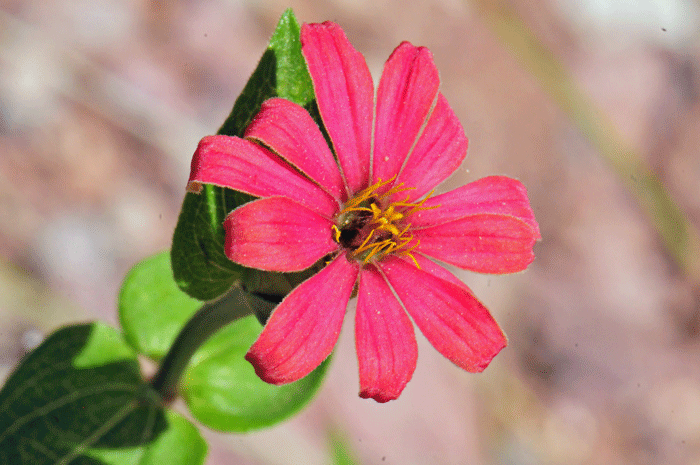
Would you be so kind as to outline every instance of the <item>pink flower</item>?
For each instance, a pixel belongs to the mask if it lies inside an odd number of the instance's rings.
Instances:
[[[375,97],[371,75],[362,55],[353,48],[336,23],[304,24],[301,33],[302,50],[310,71],[320,113],[334,149],[332,153],[316,123],[302,107],[282,99],[267,100],[242,137],[212,136],[204,138],[195,151],[188,190],[197,192],[203,182],[227,187],[261,197],[232,211],[225,221],[226,239],[225,252],[231,260],[248,267],[285,273],[302,270],[325,258],[327,266],[293,290],[277,307],[246,356],[264,382],[285,384],[306,376],[331,353],[339,334],[350,297],[357,291],[355,334],[360,376],[360,396],[383,402],[397,398],[414,372],[418,355],[412,320],[436,349],[455,364],[470,372],[482,372],[507,341],[496,322],[465,284],[431,258],[475,272],[499,274],[523,271],[534,258],[532,248],[540,233],[522,183],[500,176],[487,177],[441,195],[432,196],[433,189],[458,168],[466,155],[467,141],[462,126],[439,90],[438,73],[429,50],[403,41],[387,60]]]

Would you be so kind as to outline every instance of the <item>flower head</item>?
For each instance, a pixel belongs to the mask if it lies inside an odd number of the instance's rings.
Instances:
[[[246,357],[263,380],[277,385],[297,380],[309,373],[329,355],[337,340],[349,300],[356,289],[355,336],[360,375],[360,396],[383,402],[397,398],[414,372],[418,355],[412,320],[436,349],[455,364],[471,372],[482,371],[507,342],[497,323],[464,283],[433,260],[484,273],[508,273],[524,270],[534,257],[532,249],[540,234],[523,185],[514,179],[490,176],[441,195],[433,195],[434,188],[456,170],[466,155],[467,141],[461,124],[439,90],[439,77],[429,50],[403,41],[388,58],[375,95],[371,74],[362,55],[352,47],[338,24],[304,24],[301,33],[302,50],[311,74],[320,114],[332,144],[332,152],[317,125],[303,107],[282,99],[267,100],[242,137],[212,136],[203,139],[195,152],[188,189],[195,192],[203,182],[229,187],[261,198],[233,210],[225,221],[227,257],[242,265],[263,270],[285,272],[300,271],[325,258],[327,266],[293,290],[276,308]]]

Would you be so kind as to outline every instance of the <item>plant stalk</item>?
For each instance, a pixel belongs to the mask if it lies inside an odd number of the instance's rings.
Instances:
[[[257,312],[265,311],[269,313],[276,304],[267,301],[261,298],[246,292],[239,286],[234,286],[228,293],[218,300],[204,304],[182,329],[161,364],[151,383],[152,388],[159,393],[166,403],[171,401],[175,398],[180,380],[194,353],[214,334],[223,327],[236,320]]]

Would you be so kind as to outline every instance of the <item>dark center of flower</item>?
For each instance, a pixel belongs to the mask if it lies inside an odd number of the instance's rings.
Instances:
[[[422,206],[430,194],[418,203],[408,202],[409,197],[397,202],[387,201],[392,195],[413,188],[406,188],[401,184],[393,187],[382,194],[378,194],[377,190],[393,181],[393,178],[385,182],[380,181],[360,192],[350,199],[336,217],[336,224],[332,226],[335,241],[347,250],[354,259],[366,263],[373,259],[377,260],[390,253],[396,253],[409,256],[418,267],[418,262],[411,253],[419,243],[410,232],[410,224],[405,221],[407,217],[414,212],[422,209],[435,208]]]

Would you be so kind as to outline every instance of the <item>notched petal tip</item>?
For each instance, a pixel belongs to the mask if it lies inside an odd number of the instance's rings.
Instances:
[[[314,30],[318,31],[324,29],[330,31],[335,31],[340,30],[344,34],[341,27],[337,23],[327,20],[321,23],[308,23],[304,22],[301,27],[302,34],[309,32],[309,30]]]
[[[471,369],[467,369],[468,372],[475,373],[480,373],[484,371],[490,364],[495,357],[507,346],[507,338],[505,334],[501,331],[502,341],[494,341],[490,344],[490,348],[491,352],[485,351],[482,359],[474,364]]]
[[[280,376],[280,374],[268,369],[257,354],[253,352],[253,348],[251,348],[244,357],[253,367],[257,376],[263,381],[269,384],[278,385],[283,385],[295,381],[294,379],[289,379],[286,377]]]
[[[395,400],[399,397],[401,392],[392,395],[385,392],[374,389],[370,389],[366,390],[360,391],[359,396],[364,399],[372,399],[379,403],[385,403],[390,401]]]
[[[413,375],[416,366],[418,349],[412,323],[405,311],[396,298],[384,277],[373,266],[364,268],[360,276],[355,325],[355,336],[360,378],[360,397],[373,399],[381,403],[398,398]]]
[[[444,356],[463,369],[469,372],[481,372],[488,366],[491,360],[508,344],[504,333],[483,304],[479,301],[465,288],[426,271],[420,270],[404,260],[393,258],[383,261],[381,267],[392,287],[415,323],[431,344]]]

